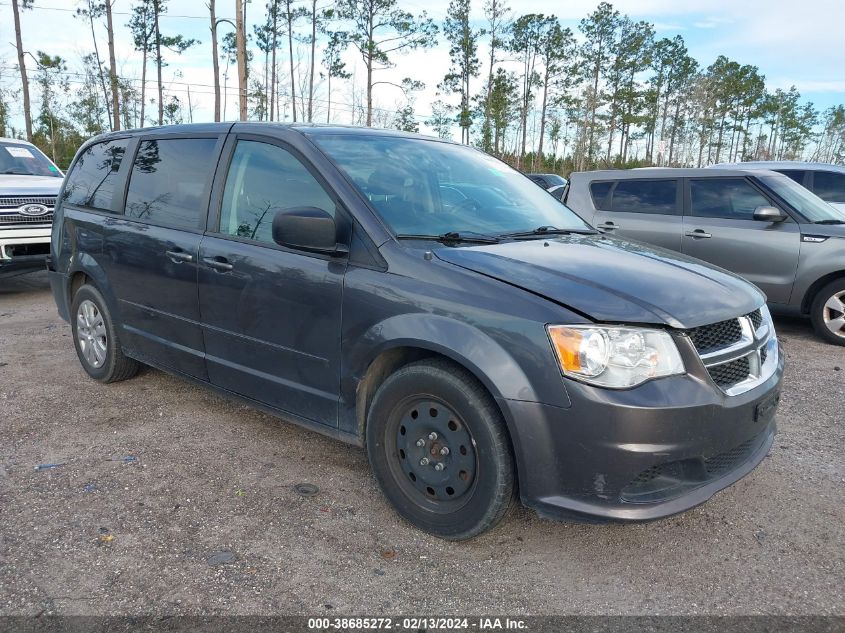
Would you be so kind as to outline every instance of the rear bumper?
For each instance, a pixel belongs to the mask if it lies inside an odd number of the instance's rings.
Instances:
[[[522,503],[546,517],[622,521],[647,521],[679,513],[705,502],[711,496],[745,476],[763,460],[773,443],[776,427],[774,419],[783,371],[783,357],[780,353],[777,371],[765,382],[741,396],[727,397],[699,377],[689,375],[655,381],[632,390],[613,391],[566,383],[573,404],[568,410],[537,403],[500,400],[514,438]]]

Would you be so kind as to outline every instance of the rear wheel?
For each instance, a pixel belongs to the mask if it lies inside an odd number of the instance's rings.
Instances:
[[[467,372],[449,362],[436,360],[417,362],[402,368],[387,378],[375,395],[368,417],[367,434],[368,455],[378,483],[399,514],[416,526],[439,537],[455,540],[470,538],[492,527],[502,519],[514,497],[514,468],[502,415],[487,391]]]
[[[100,293],[94,286],[86,284],[80,287],[74,297],[71,312],[71,324],[74,343],[80,362],[87,373],[94,379],[104,383],[116,382],[130,378],[136,374],[139,367],[139,363],[123,354],[117,333],[104,299]]]
[[[818,292],[811,307],[811,317],[816,333],[830,343],[845,346],[845,279],[838,279],[827,285]]]

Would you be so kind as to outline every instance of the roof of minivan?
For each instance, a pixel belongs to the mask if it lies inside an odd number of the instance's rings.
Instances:
[[[833,171],[845,173],[845,167],[833,164],[813,162],[789,161],[751,161],[739,163],[724,163],[713,165],[707,169],[720,168],[734,168],[759,170],[760,169],[767,169],[771,170],[778,169],[808,170],[815,171]]]
[[[167,133],[178,134],[220,132],[228,131],[235,125],[261,126],[271,129],[287,128],[309,135],[335,134],[339,132],[352,135],[372,135],[413,138],[423,138],[429,140],[441,140],[436,137],[394,130],[346,125],[303,123],[244,121],[230,121],[226,122],[215,122],[169,125],[138,128],[105,133],[96,137],[100,140],[114,136],[129,136],[156,133]]]
[[[583,172],[573,172],[569,178],[583,175],[587,175],[594,180],[611,179],[615,180],[624,179],[662,178],[675,177],[712,177],[746,175],[759,175],[762,170],[758,169],[718,168],[670,168],[651,167],[647,168],[587,171]],[[772,175],[778,175],[775,171]]]

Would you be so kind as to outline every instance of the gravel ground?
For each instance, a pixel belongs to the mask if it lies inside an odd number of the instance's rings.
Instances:
[[[88,379],[76,360],[68,326],[58,318],[44,273],[0,281],[0,614],[426,614],[845,614],[845,461],[842,457],[845,349],[819,343],[804,320],[777,320],[789,361],[778,422],[780,430],[771,454],[752,474],[691,512],[649,524],[600,526],[546,521],[519,507],[494,531],[467,543],[446,543],[415,530],[396,517],[376,488],[363,452],[222,398],[158,371],[148,369],[133,380],[105,387]],[[300,496],[293,486],[304,481],[320,487],[315,497]],[[63,464],[54,468],[36,470],[38,464]]]

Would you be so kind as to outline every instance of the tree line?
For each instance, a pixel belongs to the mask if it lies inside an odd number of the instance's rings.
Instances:
[[[213,95],[215,121],[229,116],[230,106],[243,119],[336,122],[419,131],[422,121],[443,138],[451,138],[456,127],[462,143],[473,144],[524,170],[570,171],[597,168],[651,165],[700,166],[724,161],[790,159],[845,163],[845,107],[838,105],[820,111],[794,88],[770,90],[758,67],[720,56],[706,67],[691,56],[682,36],[658,37],[653,24],[626,16],[604,1],[573,30],[562,25],[557,16],[533,13],[517,15],[506,0],[482,0],[482,23],[471,16],[472,0],[451,0],[443,22],[404,9],[400,0],[269,0],[262,6],[248,0],[227,0],[226,10],[235,9],[235,20],[219,17],[220,1],[207,0],[213,86],[183,82],[176,61],[187,50],[204,44],[165,28],[169,0],[79,0],[73,16],[91,33],[91,48],[72,71],[66,58],[44,51],[30,52],[24,45],[20,13],[38,8],[35,0],[12,0],[18,66],[0,70],[0,135],[24,134],[65,167],[83,139],[105,131],[193,120],[197,94]],[[440,41],[448,46],[450,63],[436,87],[437,97],[427,114],[415,113],[415,101],[424,84],[410,76],[398,82],[387,80],[385,70],[398,67],[405,52],[435,47]],[[127,26],[140,61],[140,78],[122,76],[117,72],[114,47],[115,3],[129,6]],[[22,105],[25,130],[15,130],[11,124],[11,103]],[[397,99],[390,108],[379,105],[376,94]],[[173,78],[164,78],[165,69],[173,63]],[[40,98],[33,109],[31,92]],[[238,68],[238,82],[229,76]]]

